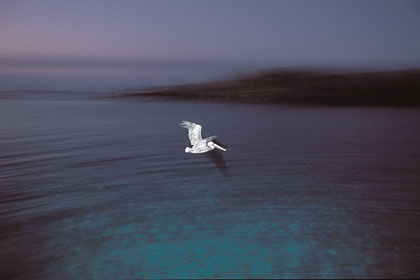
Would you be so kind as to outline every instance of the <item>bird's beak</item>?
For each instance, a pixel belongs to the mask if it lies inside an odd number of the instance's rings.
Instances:
[[[226,149],[218,145],[213,142],[215,148],[219,149],[223,151],[226,151]]]

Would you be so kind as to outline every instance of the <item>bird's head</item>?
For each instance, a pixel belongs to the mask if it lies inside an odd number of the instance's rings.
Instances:
[[[210,140],[207,144],[209,147],[213,149],[216,148],[223,151],[226,151],[226,149],[222,147],[211,141]]]

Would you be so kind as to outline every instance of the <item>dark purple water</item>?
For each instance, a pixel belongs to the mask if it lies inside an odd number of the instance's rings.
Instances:
[[[403,108],[346,107],[296,107],[234,104],[91,99],[19,98],[4,95],[0,102],[0,279],[81,279],[175,278],[399,278],[420,276],[420,110]],[[203,124],[203,136],[219,135],[219,141],[227,146],[228,152],[197,155],[183,153],[188,142],[186,130],[177,125],[182,119]]]

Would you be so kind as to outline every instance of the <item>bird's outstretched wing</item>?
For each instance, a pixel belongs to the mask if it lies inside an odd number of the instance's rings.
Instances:
[[[180,124],[180,126],[181,126],[188,129],[188,136],[192,146],[196,144],[202,140],[201,132],[202,128],[201,125],[191,122],[186,121],[182,121]]]
[[[206,142],[209,142],[218,137],[216,136],[211,136],[204,139]]]

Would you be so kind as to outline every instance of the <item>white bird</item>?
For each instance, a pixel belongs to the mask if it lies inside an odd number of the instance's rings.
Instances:
[[[188,153],[204,153],[212,150],[215,148],[225,151],[227,150],[213,142],[212,141],[213,139],[217,137],[218,136],[213,136],[203,139],[202,138],[201,134],[202,126],[198,124],[191,122],[186,121],[182,121],[179,126],[181,126],[188,129],[188,136],[192,146],[192,148],[188,147],[185,148],[185,152]]]

